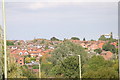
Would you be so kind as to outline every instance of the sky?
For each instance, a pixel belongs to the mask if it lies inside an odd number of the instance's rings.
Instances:
[[[6,14],[7,32],[7,39],[12,40],[30,40],[36,38],[40,38],[49,39],[54,36],[55,37],[62,40],[65,38],[69,39],[72,37],[78,37],[81,41],[84,37],[88,40],[94,39],[96,40],[103,34],[108,34],[111,32],[113,32],[115,38],[117,37],[118,33],[118,3],[116,2],[9,2],[5,3],[6,10]],[[0,24],[3,25],[2,19],[0,19]],[[0,11],[2,11],[2,9],[0,6]],[[0,12],[0,17],[2,17],[2,15]]]

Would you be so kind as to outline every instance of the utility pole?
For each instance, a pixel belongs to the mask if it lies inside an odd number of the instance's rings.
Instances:
[[[2,11],[3,19],[4,31],[4,68],[5,80],[7,80],[7,58],[6,45],[6,21],[5,8],[5,2],[6,1],[2,0]]]

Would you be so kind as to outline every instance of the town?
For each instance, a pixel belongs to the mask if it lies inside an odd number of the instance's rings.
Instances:
[[[21,75],[23,79],[24,78],[51,78],[49,77],[56,78],[60,78],[64,76],[68,78],[77,78],[75,77],[80,78],[75,74],[80,74],[77,69],[75,72],[73,68],[79,69],[78,68],[78,59],[74,56],[77,55],[81,55],[82,65],[82,76],[85,78],[91,77],[91,78],[95,75],[93,71],[93,76],[89,76],[86,71],[90,67],[86,67],[92,64],[94,66],[91,66],[90,70],[93,69],[97,69],[99,70],[100,66],[104,68],[105,70],[107,67],[103,65],[106,65],[113,68],[114,66],[115,70],[115,74],[111,73],[111,75],[115,76],[115,78],[118,78],[118,39],[114,39],[113,37],[113,33],[112,32],[109,34],[101,34],[98,40],[92,40],[94,39],[88,40],[87,40],[84,38],[80,40],[78,37],[71,37],[71,39],[69,39],[59,40],[58,38],[54,37],[50,38],[50,40],[44,39],[39,39],[39,38],[31,40],[7,40],[7,48],[8,62],[9,72],[8,70],[9,76],[7,77],[14,78],[14,77],[19,78]],[[17,72],[19,67],[20,70],[18,70],[23,72],[20,74],[12,75],[10,74],[14,73],[14,68]],[[2,46],[3,40],[3,36],[1,33],[1,49],[3,48]],[[65,70],[62,67],[61,69],[60,66],[63,67],[65,67]],[[73,65],[67,63],[71,63],[71,60]],[[70,71],[71,74],[68,75],[70,69]],[[68,68],[68,72],[64,71],[67,70]],[[72,77],[72,74],[74,74],[74,76]],[[59,61],[62,60],[62,63]],[[92,63],[88,62],[91,61],[92,61]],[[65,65],[66,63],[67,65],[66,67]],[[59,70],[63,70],[62,72]],[[105,72],[107,73],[109,70]],[[103,75],[102,73],[99,75]],[[65,64],[64,65],[60,65],[63,64]],[[95,71],[98,72],[100,72],[99,71]],[[96,77],[99,78],[99,76]],[[72,55],[71,57],[69,56]],[[69,64],[69,68],[68,66]]]

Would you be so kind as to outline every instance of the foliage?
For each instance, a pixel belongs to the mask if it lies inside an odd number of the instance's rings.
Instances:
[[[25,59],[25,63],[30,63],[31,62],[29,57],[26,57]]]
[[[27,57],[31,57],[30,53],[29,55],[25,55],[24,57],[26,58]]]
[[[39,40],[36,39],[34,39],[33,42],[35,43]]]
[[[104,41],[109,40],[107,41],[114,42],[118,40],[114,39],[113,38],[112,31],[110,37],[111,38],[107,38],[103,35],[102,34],[98,40],[103,40]]]
[[[102,51],[100,48],[98,49],[93,50],[95,51],[95,52],[100,54]]]
[[[118,68],[113,68],[116,67],[116,63],[112,62],[113,61],[109,61],[103,60],[105,59],[101,56],[94,56],[86,63],[88,64],[84,64],[83,67],[83,75],[82,73],[83,78],[118,78],[118,70],[114,70],[116,69]],[[113,66],[114,64],[114,67]]]
[[[83,41],[86,41],[85,37],[84,39],[83,37]]]
[[[21,45],[20,41],[19,43],[18,41],[18,45]]]
[[[31,61],[36,61],[36,58],[35,57],[31,57],[30,60]]]
[[[55,37],[53,37],[49,40],[54,41],[58,41],[60,40]]]
[[[9,59],[8,64],[8,70],[7,68],[8,72],[7,70],[8,76],[8,78],[36,78],[37,77],[31,70],[30,71],[26,65],[22,66],[18,64],[14,61],[16,59],[12,58],[9,58],[8,56],[8,61]]]
[[[7,41],[7,46],[15,45],[14,44],[14,42],[12,41]]]
[[[37,78],[38,77],[35,73],[30,70],[23,67],[21,67],[22,75],[23,76],[26,78]]]
[[[66,58],[62,61],[61,61],[59,65],[55,66],[56,67],[51,70],[53,71],[55,75],[60,74],[58,75],[62,75],[62,77],[67,78],[79,78],[79,67],[78,56],[71,56]]]
[[[41,65],[41,71],[45,73],[44,74],[47,76],[45,77],[49,77],[53,74],[51,74],[51,70],[53,66],[51,63],[52,62],[42,62]]]
[[[32,65],[32,69],[39,69],[39,66],[37,65],[33,66]]]
[[[111,51],[112,53],[116,53],[116,49],[114,45],[112,45],[108,42],[109,43],[104,44],[102,48],[103,50],[107,51]]]
[[[118,78],[118,74],[113,68],[109,67],[108,68],[106,67],[102,67],[100,68],[96,71],[89,70],[89,71],[83,74],[83,78],[103,78],[101,79],[106,78],[110,79],[108,78],[114,78],[114,79]]]
[[[100,40],[106,41],[108,39],[103,35],[101,35],[99,39]]]
[[[81,40],[77,37],[73,37],[70,39],[75,40]]]
[[[67,57],[71,55],[69,54],[76,55],[83,55],[81,56],[82,58],[83,64],[86,60],[87,59],[86,55],[87,57],[87,52],[85,52],[85,49],[81,46],[71,42],[67,40],[65,41],[64,42],[59,44],[54,51],[50,53],[52,56],[53,57],[49,59],[54,65],[60,60],[62,60]]]
[[[92,39],[91,39],[90,41],[96,41]]]
[[[87,57],[87,53],[86,53],[84,48],[79,45],[78,45],[67,40],[65,41],[64,42],[59,44],[54,51],[50,53],[52,56],[52,57],[47,60],[50,61],[52,63],[53,67],[51,71],[51,73],[55,75],[55,76],[62,75],[67,78],[69,77],[72,78],[70,77],[74,78],[78,77],[78,70],[77,72],[78,66],[78,56],[76,55],[81,55],[82,63],[82,65],[86,62],[88,58]]]

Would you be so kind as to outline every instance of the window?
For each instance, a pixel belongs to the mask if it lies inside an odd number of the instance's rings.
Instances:
[[[22,64],[21,62],[20,64]]]
[[[19,55],[22,55],[22,52],[20,52]]]
[[[24,54],[28,55],[28,53],[26,51]]]

